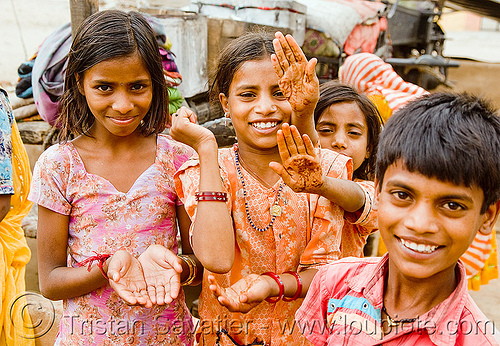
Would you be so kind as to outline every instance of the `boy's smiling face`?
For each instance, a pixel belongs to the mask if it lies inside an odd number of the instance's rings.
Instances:
[[[409,172],[400,159],[386,169],[380,191],[377,185],[378,201],[378,219],[381,235],[390,255],[390,260],[401,274],[409,278],[427,279],[437,274],[447,275],[452,274],[457,261],[470,245],[478,230],[487,235],[491,231],[498,213],[498,203],[489,206],[485,214],[480,214],[484,196],[483,192],[479,186],[468,187],[427,177],[417,172]]]

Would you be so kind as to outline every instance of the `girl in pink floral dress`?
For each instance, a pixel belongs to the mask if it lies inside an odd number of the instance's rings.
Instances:
[[[69,55],[60,121],[62,142],[45,151],[36,164],[30,199],[39,205],[38,242],[40,291],[49,299],[65,301],[56,345],[191,345],[193,341],[193,326],[180,284],[190,284],[196,281],[196,263],[186,236],[190,221],[175,191],[173,179],[174,172],[193,154],[191,149],[160,133],[165,127],[168,101],[159,53],[153,32],[142,16],[136,12],[104,11],[93,15],[84,22],[76,35]],[[180,227],[184,255],[177,257],[177,221]]]

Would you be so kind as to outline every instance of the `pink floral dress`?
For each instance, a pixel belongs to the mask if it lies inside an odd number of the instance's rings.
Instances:
[[[58,213],[70,216],[68,246],[68,267],[74,267],[80,262],[97,253],[112,253],[123,248],[138,257],[150,244],[162,244],[176,253],[177,247],[176,205],[182,204],[176,195],[173,178],[174,173],[192,154],[192,150],[164,135],[158,135],[155,163],[142,173],[127,193],[120,192],[106,179],[87,172],[80,156],[71,142],[54,145],[42,154],[36,165],[29,200]],[[193,324],[181,290],[178,298],[168,305],[149,308],[128,305],[107,285],[88,294],[65,300],[56,345],[191,345],[193,341]]]

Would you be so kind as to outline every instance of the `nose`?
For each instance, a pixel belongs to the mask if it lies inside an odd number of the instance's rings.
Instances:
[[[407,210],[404,221],[404,226],[408,229],[420,234],[429,233],[436,233],[439,229],[437,215],[435,211],[430,202],[421,201],[415,203],[412,207]]]
[[[127,92],[117,92],[114,100],[112,106],[113,110],[118,112],[122,114],[125,114],[130,111],[134,108],[134,105],[130,97]]]
[[[267,114],[271,113],[276,112],[278,108],[275,102],[272,97],[267,95],[264,95],[260,97],[255,109],[256,112],[262,114]]]
[[[339,131],[337,131],[334,136],[332,142],[332,148],[337,150],[346,149],[347,147],[347,143],[345,135]]]

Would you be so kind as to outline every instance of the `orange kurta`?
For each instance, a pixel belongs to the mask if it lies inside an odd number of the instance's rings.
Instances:
[[[325,198],[305,193],[295,193],[280,180],[270,188],[264,186],[240,165],[245,185],[250,216],[256,226],[263,228],[271,222],[270,207],[275,203],[280,184],[282,188],[279,204],[282,210],[281,215],[275,219],[273,226],[266,231],[260,232],[251,226],[246,213],[242,184],[237,175],[235,164],[235,148],[219,149],[219,167],[225,190],[228,194],[227,205],[232,217],[236,240],[234,267],[226,274],[214,274],[218,282],[223,288],[232,285],[244,276],[253,273],[260,274],[270,270],[279,274],[288,271],[296,271],[308,267],[316,267],[340,258],[341,254],[340,248],[342,231],[345,220],[343,209]],[[291,302],[280,301],[276,303],[263,302],[246,314],[232,313],[218,303],[208,287],[207,278],[209,272],[205,270],[199,308],[201,319],[198,331],[200,345],[216,345],[216,331],[225,328],[238,343],[247,344],[256,341],[263,341],[268,345],[308,345],[308,342],[294,326],[294,315],[301,303],[302,299]],[[198,190],[200,173],[198,160],[192,158],[176,174],[176,186],[178,194],[185,204],[186,210],[194,222],[196,218],[196,201],[194,195]],[[352,164],[350,159],[332,151],[320,150],[322,168],[331,177],[351,179],[352,173]],[[220,345],[234,345],[225,335],[220,340]]]

